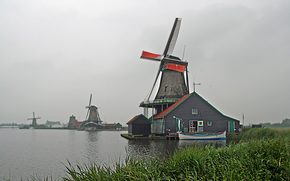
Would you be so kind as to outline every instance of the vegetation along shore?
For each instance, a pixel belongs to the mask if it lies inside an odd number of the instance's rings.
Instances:
[[[128,159],[125,164],[116,164],[115,168],[109,168],[101,167],[97,165],[72,167],[67,165],[67,176],[61,179],[68,181],[115,180],[290,180],[290,129],[277,129],[263,128],[253,129],[253,128],[244,131],[237,136],[233,134],[231,138],[236,140],[224,147],[218,148],[211,146],[202,148],[200,147],[189,147],[179,150],[169,158],[164,160],[156,159],[146,162],[139,160]]]

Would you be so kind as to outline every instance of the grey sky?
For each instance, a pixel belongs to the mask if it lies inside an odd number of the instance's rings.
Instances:
[[[49,120],[58,120],[65,123],[72,113],[80,120],[84,120],[86,113],[85,107],[88,103],[89,93],[93,94],[93,104],[100,107],[100,116],[106,122],[117,122],[126,123],[131,117],[142,112],[138,105],[147,95],[152,85],[159,63],[139,59],[142,50],[159,53],[163,51],[175,17],[182,18],[181,28],[174,55],[182,56],[183,45],[186,45],[185,59],[189,62],[190,82],[199,82],[203,84],[197,87],[197,92],[226,115],[241,119],[244,112],[247,125],[249,121],[253,123],[266,122],[279,122],[290,115],[290,39],[290,0],[242,0],[238,1],[226,0],[207,1],[203,0],[189,0],[183,1],[163,0],[158,2],[151,0],[126,0],[122,1],[114,0],[84,0],[42,0],[0,0],[0,122],[17,122],[28,123],[26,118],[31,117],[34,110],[41,118],[40,123]]]

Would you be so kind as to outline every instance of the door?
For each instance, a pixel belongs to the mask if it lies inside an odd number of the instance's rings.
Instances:
[[[189,132],[192,133],[199,133],[203,132],[203,127],[204,129],[203,124],[203,120],[189,120]]]
[[[197,131],[197,121],[195,120],[189,120],[189,130],[187,130],[191,133],[196,133]]]
[[[228,132],[234,132],[235,130],[235,121],[231,120],[229,121],[228,122]]]

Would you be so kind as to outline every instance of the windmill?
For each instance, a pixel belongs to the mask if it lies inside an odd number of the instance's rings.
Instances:
[[[178,36],[181,23],[181,18],[176,18],[164,51],[163,54],[157,54],[145,51],[143,51],[140,58],[147,59],[160,62],[158,71],[154,81],[153,85],[147,98],[145,101],[141,102],[140,107],[144,107],[144,115],[148,117],[148,108],[155,108],[156,112],[157,113],[161,112],[168,107],[174,103],[183,96],[189,93],[188,77],[188,73],[187,68],[188,63],[175,56],[172,55]],[[149,100],[155,87],[158,79],[161,74],[161,77],[159,87],[156,95],[153,101]]]
[[[82,126],[84,127],[101,128],[102,126],[102,120],[100,118],[98,111],[98,107],[97,107],[93,105],[91,105],[92,98],[92,94],[90,94],[90,97],[88,106],[85,107],[88,109],[86,116],[86,120],[83,122]]]
[[[33,111],[33,117],[31,118],[26,119],[28,120],[32,120],[32,126],[34,129],[37,125],[37,121],[36,123],[37,119],[40,119],[40,117],[35,117],[35,113]]]

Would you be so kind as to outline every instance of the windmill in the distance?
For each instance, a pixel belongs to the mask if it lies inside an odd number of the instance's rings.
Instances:
[[[39,117],[35,117],[35,113],[33,111],[33,117],[31,118],[26,119],[28,120],[32,120],[32,125],[31,125],[34,129],[37,125],[37,119],[42,119]]]
[[[92,130],[97,129],[101,129],[103,127],[102,124],[103,121],[100,118],[98,111],[98,107],[91,105],[92,98],[92,94],[90,94],[89,104],[85,107],[89,110],[87,112],[85,121],[82,123],[82,127],[86,129]]]
[[[174,103],[183,96],[189,93],[188,74],[187,67],[188,63],[175,56],[172,55],[177,39],[181,23],[181,18],[176,18],[168,40],[164,51],[162,55],[148,52],[144,51],[142,53],[141,58],[146,59],[152,60],[160,62],[159,68],[154,82],[149,94],[149,95],[145,101],[141,102],[140,107],[144,107],[144,115],[148,118],[148,108],[153,108],[153,111],[157,112],[151,114],[157,114],[161,112],[167,108]],[[150,98],[155,87],[160,74],[161,76],[159,87],[156,95],[153,101]]]

